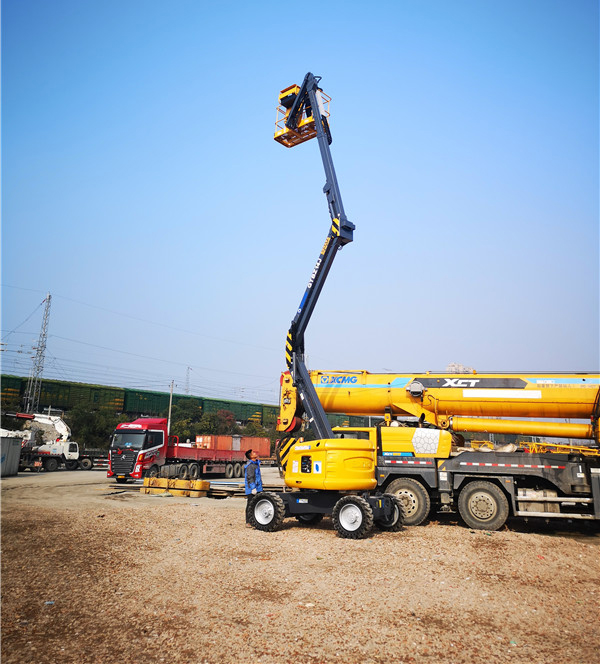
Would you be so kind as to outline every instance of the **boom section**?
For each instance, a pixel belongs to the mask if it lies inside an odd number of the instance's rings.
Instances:
[[[280,93],[280,102],[285,111],[285,128],[276,133],[275,139],[289,147],[317,136],[326,179],[323,190],[326,196],[331,219],[331,225],[305,291],[287,334],[285,355],[287,365],[298,393],[302,408],[307,414],[310,426],[319,438],[332,438],[333,434],[324,410],[320,403],[305,364],[304,334],[338,250],[353,240],[354,225],[346,217],[329,146],[332,140],[319,86],[320,78],[308,72],[300,88],[293,86]]]

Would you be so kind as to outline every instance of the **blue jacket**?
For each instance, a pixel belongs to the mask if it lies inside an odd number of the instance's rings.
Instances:
[[[249,462],[244,466],[245,486],[245,494],[247,495],[251,494],[253,489],[256,489],[257,493],[263,490],[260,467],[260,460],[254,460]]]

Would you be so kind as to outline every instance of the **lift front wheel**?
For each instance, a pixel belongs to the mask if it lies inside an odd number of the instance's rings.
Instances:
[[[332,514],[332,519],[334,527],[340,537],[352,539],[361,539],[366,537],[372,529],[374,521],[373,516],[373,512],[368,502],[359,496],[349,495],[342,498],[335,504]]]
[[[388,519],[382,518],[376,520],[375,525],[382,530],[389,532],[398,532],[403,529],[404,517],[403,507],[399,498],[393,494],[384,494],[384,498],[390,499],[393,507],[391,516]]]
[[[390,483],[387,488],[386,492],[397,496],[402,505],[404,514],[404,524],[410,526],[415,526],[421,524],[428,516],[430,509],[430,498],[428,493],[424,486],[419,482],[410,478],[398,478]]]
[[[268,492],[260,492],[251,501],[248,507],[248,519],[250,524],[256,529],[268,532],[276,531],[283,523],[285,516],[285,507],[283,501],[278,495]]]

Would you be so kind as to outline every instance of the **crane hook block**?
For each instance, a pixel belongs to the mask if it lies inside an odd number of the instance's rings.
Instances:
[[[279,95],[279,103],[277,109],[276,127],[274,139],[286,147],[290,148],[307,141],[317,136],[317,132],[314,115],[307,96],[303,102],[294,119],[295,128],[288,127],[288,122],[292,108],[300,91],[300,86],[294,84],[281,91]],[[318,89],[316,93],[320,113],[323,118],[329,118],[329,109],[330,97]]]

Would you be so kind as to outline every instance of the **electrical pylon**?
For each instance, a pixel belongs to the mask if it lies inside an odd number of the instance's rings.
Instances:
[[[29,378],[24,398],[24,409],[26,413],[34,413],[38,411],[40,397],[42,376],[44,364],[51,300],[51,295],[49,292],[45,299],[45,308],[41,331],[35,351],[33,366]]]

